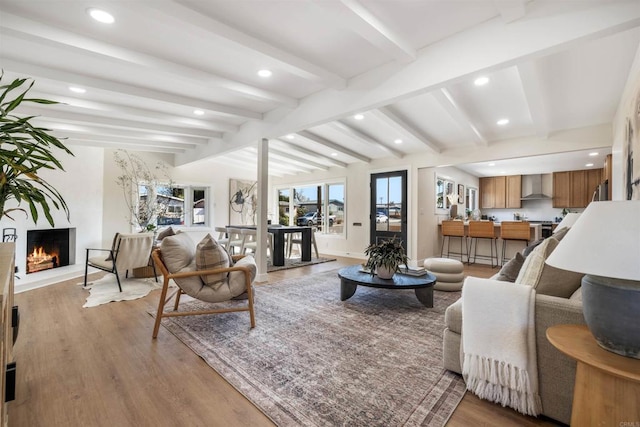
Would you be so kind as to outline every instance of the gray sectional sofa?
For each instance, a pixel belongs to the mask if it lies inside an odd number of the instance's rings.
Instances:
[[[532,285],[536,288],[535,319],[539,388],[544,415],[566,424],[570,423],[576,364],[575,361],[561,353],[550,344],[546,337],[546,330],[551,326],[559,324],[585,324],[579,287],[581,276],[560,270],[555,270],[544,263],[544,258],[550,254],[557,244],[559,239],[554,239],[534,249],[524,262],[516,280],[517,283]],[[449,370],[461,374],[462,370],[461,363],[462,298],[447,308],[445,315],[446,330],[444,330],[443,355],[444,367]],[[532,260],[528,260],[530,256],[543,257],[542,266],[537,266],[541,271],[531,272],[531,264],[537,264]],[[492,278],[496,279],[501,275],[497,274]]]

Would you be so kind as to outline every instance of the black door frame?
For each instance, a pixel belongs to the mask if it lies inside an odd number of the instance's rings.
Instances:
[[[396,237],[402,241],[403,246],[407,251],[407,237],[408,233],[407,228],[407,216],[408,212],[407,205],[407,186],[408,170],[398,170],[396,171],[370,174],[370,243],[373,243],[381,239],[386,240]],[[377,196],[377,188],[376,183],[379,178],[391,178],[394,177],[401,177],[401,192],[400,231],[378,231],[376,225],[376,214],[378,209]],[[386,211],[390,219],[390,213],[388,209]]]

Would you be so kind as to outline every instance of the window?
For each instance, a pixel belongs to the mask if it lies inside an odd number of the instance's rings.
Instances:
[[[207,203],[208,205],[208,188],[204,187],[198,187],[167,185],[158,185],[152,188],[149,186],[140,185],[145,190],[140,192],[139,206],[148,206],[147,197],[152,201],[155,196],[155,202],[153,210],[155,213],[155,224],[158,226],[179,225],[188,226],[206,226],[208,222]]]
[[[479,204],[478,203],[478,189],[473,187],[467,187],[465,201],[465,207],[466,213],[465,211],[467,217],[471,217],[474,211],[478,209]]]
[[[286,225],[312,226],[325,234],[343,234],[345,218],[345,183],[324,183],[323,184],[298,186],[278,189],[278,223]]]
[[[451,206],[451,202],[447,196],[455,194],[455,189],[454,191],[455,184],[452,180],[440,176],[436,176],[436,187],[435,191],[436,201],[436,213],[443,213],[437,210],[448,210]]]

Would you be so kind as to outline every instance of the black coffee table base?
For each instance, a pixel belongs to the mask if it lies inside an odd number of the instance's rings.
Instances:
[[[381,279],[375,275],[360,271],[361,266],[357,265],[341,269],[337,274],[341,279],[340,297],[343,302],[354,295],[357,289],[358,285],[370,287],[393,289],[413,289],[418,300],[426,307],[433,307],[433,287],[436,282],[436,277],[429,273],[423,276],[412,276],[396,273],[392,279]]]

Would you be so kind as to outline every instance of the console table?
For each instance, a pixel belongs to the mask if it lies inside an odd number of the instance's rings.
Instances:
[[[571,421],[571,425],[580,426],[598,425],[609,426],[636,425],[640,422],[640,360],[615,354],[600,347],[586,325],[556,325],[547,329],[546,334],[548,341],[561,352],[576,360],[577,364]]]
[[[13,355],[14,323],[18,323],[14,318],[13,300],[14,296],[14,271],[15,243],[0,243],[0,285],[2,292],[0,299],[0,378],[0,426],[4,427],[8,424],[7,413],[7,406],[6,402],[14,399],[15,383],[15,363],[13,363]]]

